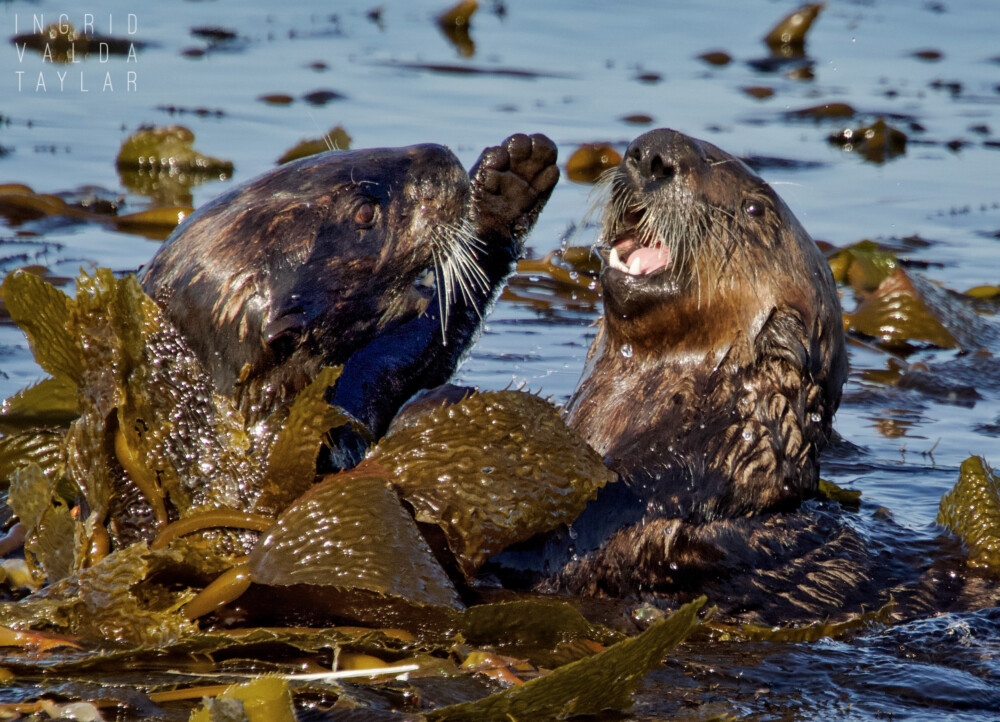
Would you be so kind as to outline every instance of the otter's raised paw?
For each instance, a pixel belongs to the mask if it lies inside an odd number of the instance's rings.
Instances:
[[[486,148],[470,173],[473,195],[472,218],[480,239],[499,233],[520,241],[532,227],[558,180],[559,171],[556,165],[557,151],[555,144],[546,136],[539,134],[531,135],[515,134],[498,146]]]

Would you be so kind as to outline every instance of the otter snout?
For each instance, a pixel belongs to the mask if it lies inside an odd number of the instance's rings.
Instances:
[[[706,159],[699,145],[690,138],[671,129],[658,129],[643,134],[629,144],[620,168],[633,184],[636,190],[651,192],[675,183],[704,166]]]

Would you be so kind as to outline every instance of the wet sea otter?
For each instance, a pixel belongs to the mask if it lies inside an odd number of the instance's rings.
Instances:
[[[486,149],[469,175],[448,148],[430,144],[399,148],[330,152],[291,163],[236,188],[199,209],[154,256],[141,281],[145,291],[158,300],[198,356],[220,393],[233,394],[249,419],[258,419],[298,392],[321,366],[345,365],[331,402],[349,410],[376,438],[383,433],[399,406],[418,390],[442,383],[449,377],[522,248],[521,241],[535,221],[558,179],[555,145],[543,135],[514,135],[498,146]],[[350,466],[360,458],[364,443],[344,438],[328,467]]]
[[[778,569],[783,563],[777,549],[824,541],[822,532],[802,536],[781,529],[784,517],[767,513],[792,509],[818,491],[818,454],[829,439],[847,370],[840,303],[830,268],[817,247],[773,189],[738,159],[708,143],[662,128],[633,141],[609,181],[610,192],[598,247],[605,264],[601,276],[605,312],[579,385],[566,408],[567,419],[621,476],[621,483],[608,485],[571,528],[504,553],[488,567],[503,578],[547,589],[626,597],[649,592],[699,591],[707,581],[723,585],[732,571]]]

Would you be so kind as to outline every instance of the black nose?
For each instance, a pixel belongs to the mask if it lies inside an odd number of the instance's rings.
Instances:
[[[668,129],[658,129],[644,134],[635,139],[626,149],[625,162],[642,182],[666,183],[671,181],[679,174],[691,169],[694,161],[694,151],[688,138],[678,132]]]
[[[659,152],[655,149],[645,148],[633,142],[627,150],[626,157],[638,172],[640,176],[646,180],[661,181],[668,181],[673,178],[676,173],[676,168],[672,161],[664,154]]]

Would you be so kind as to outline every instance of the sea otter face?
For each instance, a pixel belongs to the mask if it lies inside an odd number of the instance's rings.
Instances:
[[[161,301],[213,376],[217,389],[229,393],[237,382],[270,367],[304,343],[323,348],[324,363],[336,364],[384,328],[424,311],[431,297],[435,280],[440,276],[446,284],[472,265],[467,245],[476,241],[468,219],[471,194],[469,177],[456,157],[444,146],[426,144],[408,147],[327,153],[293,162],[242,185],[206,205],[181,226],[151,262],[142,281],[146,291]]]
[[[791,284],[776,281],[778,273],[810,276],[821,271],[822,259],[781,198],[740,160],[709,144],[665,128],[644,134],[630,144],[621,163],[609,179],[610,191],[600,242],[600,253],[606,264],[601,277],[608,328],[613,341],[630,344],[634,349],[654,349],[660,355],[666,345],[680,352],[708,353],[728,348],[726,339],[754,337],[776,305],[815,306],[814,302]]]

